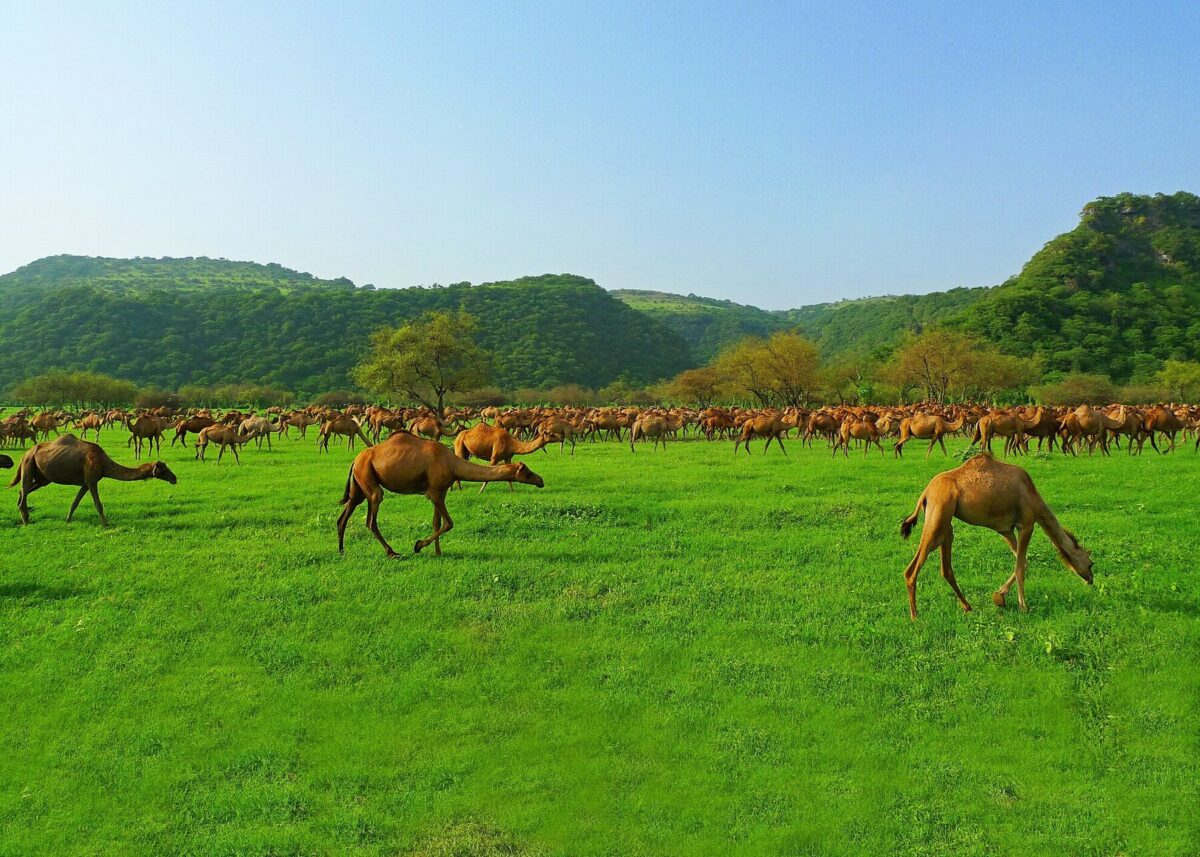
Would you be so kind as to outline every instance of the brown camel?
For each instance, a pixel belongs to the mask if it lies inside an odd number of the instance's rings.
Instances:
[[[165,425],[155,417],[148,415],[141,415],[130,422],[128,426],[131,433],[130,440],[134,443],[135,459],[141,459],[144,444],[150,450],[160,452],[160,444]]]
[[[35,431],[36,435],[39,435],[48,440],[52,430],[56,436],[59,434],[58,428],[65,424],[55,413],[45,412],[34,417],[30,422]]]
[[[785,426],[782,415],[777,413],[770,413],[752,417],[742,423],[740,436],[735,440],[734,454],[740,446],[744,445],[745,451],[750,455],[749,442],[756,437],[766,437],[766,442],[764,446],[764,455],[773,439],[786,456],[786,449],[782,443],[782,435],[793,426]]]
[[[365,446],[370,447],[371,443],[363,432],[361,426],[352,416],[344,414],[336,414],[321,425],[318,438],[318,450],[328,451],[328,446],[330,438],[334,433],[348,438],[348,449],[353,449],[355,438],[361,438]]]
[[[49,484],[79,485],[80,488],[71,505],[67,518],[69,524],[84,494],[90,492],[102,524],[107,527],[108,523],[97,489],[100,479],[108,478],[124,481],[138,481],[155,478],[176,485],[177,479],[164,462],[145,463],[132,468],[121,465],[112,460],[98,444],[80,440],[73,435],[66,434],[51,442],[41,442],[26,452],[9,487],[20,485],[18,506],[23,524],[29,524],[28,495]]]
[[[911,417],[902,419],[900,423],[900,438],[894,446],[894,456],[902,457],[904,444],[913,438],[930,440],[925,456],[926,460],[935,445],[940,445],[944,455],[948,454],[944,442],[944,436],[961,429],[965,418],[961,413],[956,421],[949,422],[939,415],[917,414]]]
[[[200,431],[195,446],[197,459],[204,461],[207,446],[210,442],[218,445],[219,449],[217,463],[219,464],[227,447],[232,450],[236,463],[240,466],[240,459],[238,448],[257,437],[259,433],[253,431],[243,435],[238,433],[237,429],[232,426],[219,423],[205,428]]]
[[[417,541],[414,546],[415,554],[432,543],[437,555],[441,556],[440,537],[454,527],[445,505],[446,493],[456,481],[483,482],[497,481],[520,482],[544,488],[544,481],[522,462],[487,468],[467,461],[439,442],[420,439],[406,432],[397,432],[381,443],[360,452],[352,463],[342,500],[344,508],[337,522],[339,552],[344,554],[344,535],[346,526],[355,509],[365,500],[368,505],[366,526],[383,546],[389,558],[398,556],[382,535],[378,527],[378,513],[385,489],[398,494],[424,494],[434,507],[432,536]]]
[[[849,443],[851,439],[864,441],[864,458],[868,455],[871,444],[874,443],[881,453],[881,456],[886,456],[880,441],[880,435],[875,423],[869,420],[849,417],[841,423],[838,436],[833,447],[832,455],[836,458],[836,453],[840,447],[848,459]]]
[[[98,415],[93,413],[85,415],[78,421],[77,426],[80,430],[80,435],[84,440],[89,431],[94,431],[98,441],[103,422],[102,418]]]
[[[526,455],[543,449],[549,443],[557,440],[556,436],[546,433],[540,433],[535,440],[528,442],[519,441],[503,427],[481,423],[457,435],[454,444],[455,455],[464,460],[468,460],[473,457],[488,461],[489,466],[511,463],[512,458],[517,455]],[[486,487],[486,482],[480,487],[480,494]]]
[[[1084,403],[1063,420],[1063,425],[1068,433],[1068,442],[1063,445],[1074,455],[1074,443],[1081,438],[1087,438],[1089,455],[1098,445],[1103,455],[1109,455],[1107,437],[1107,433],[1122,428],[1126,419],[1126,410],[1123,405],[1116,419],[1103,412],[1092,408]]]
[[[440,421],[433,417],[422,417],[413,421],[409,428],[410,433],[434,440],[441,437],[456,437],[461,430],[450,429],[443,425]]]
[[[991,442],[994,437],[1005,437],[1004,454],[1021,452],[1025,446],[1025,433],[1036,428],[1041,424],[1045,409],[1040,405],[1033,418],[1025,419],[1019,412],[998,411],[985,415],[978,421],[972,441],[986,451],[991,452]]]
[[[671,430],[670,424],[664,417],[654,414],[647,414],[639,417],[632,424],[630,434],[630,443],[631,451],[635,451],[635,442],[639,439],[653,438],[654,443],[652,449],[657,449],[660,442],[665,450],[667,437]]]
[[[916,581],[921,568],[932,551],[940,547],[942,574],[954,592],[965,612],[972,610],[955,580],[951,557],[953,536],[952,519],[957,518],[971,525],[987,527],[1000,533],[1016,556],[1015,571],[992,596],[996,606],[1005,606],[1005,597],[1015,579],[1020,610],[1027,610],[1024,589],[1027,549],[1035,524],[1040,525],[1055,546],[1065,564],[1090,585],[1093,579],[1091,555],[1068,530],[1064,529],[1038,493],[1028,474],[1021,468],[996,461],[989,454],[983,454],[954,469],[935,476],[920,496],[915,510],[901,525],[901,535],[907,539],[924,507],[925,523],[917,552],[905,571],[911,618],[916,620]]]
[[[204,429],[215,424],[215,421],[210,417],[197,415],[189,419],[182,419],[174,425],[175,433],[171,441],[172,448],[177,441],[182,441],[186,448],[187,433],[198,433]]]

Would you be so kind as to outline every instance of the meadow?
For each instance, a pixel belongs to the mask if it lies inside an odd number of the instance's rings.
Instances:
[[[975,612],[962,614],[932,559],[921,574],[919,622],[909,622],[902,572],[916,547],[897,532],[930,476],[959,462],[911,445],[905,460],[831,457],[825,447],[733,456],[732,443],[680,442],[658,451],[605,442],[525,457],[547,487],[493,485],[449,495],[455,524],[442,549],[389,562],[356,513],[339,557],[334,527],[351,454],[343,447],[318,455],[314,433],[219,465],[163,448],[179,482],[101,483],[112,528],[103,529],[87,499],[70,526],[63,521],[74,490],[56,485],[32,495],[33,525],[17,527],[16,489],[0,494],[0,854],[845,855],[1184,855],[1200,850],[1200,580],[1195,569],[1200,458],[1187,447],[1167,456],[1032,456],[1022,462],[1057,515],[1095,555],[1096,586],[1090,588],[1061,565],[1044,533],[1031,542],[1027,613],[993,607],[989,595],[1011,572],[1012,555],[997,534],[957,524],[955,570]],[[397,550],[428,534],[433,512],[424,497],[387,496],[379,520]],[[101,441],[118,461],[132,463],[124,431],[106,430]]]

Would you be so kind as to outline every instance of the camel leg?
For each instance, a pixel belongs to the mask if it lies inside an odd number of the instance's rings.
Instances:
[[[776,441],[778,446],[785,456],[787,455],[786,449],[782,443],[782,436],[777,436]]]
[[[352,477],[349,496],[342,513],[339,517],[337,524],[338,536],[338,550],[340,554],[344,554],[344,538],[346,526],[355,510],[366,498]]]
[[[88,488],[86,484],[81,486],[70,507],[67,517],[66,522],[70,523],[77,508],[82,499],[88,493]]]
[[[1006,605],[1006,596],[1013,583],[1016,581],[1016,575],[1014,571],[1005,582],[993,595],[993,601],[996,606],[1003,607]],[[1014,554],[1014,556],[1019,555],[1019,549],[1017,540],[1013,532],[1002,532],[1000,534],[1004,539]]]
[[[444,497],[429,497],[434,506],[435,512],[434,519],[435,523],[434,530],[429,538],[418,540],[414,545],[414,553],[418,553],[425,547],[432,543],[435,543],[435,551],[440,557],[440,536],[451,530],[454,525],[445,506]]]
[[[952,566],[952,546],[953,536],[951,531],[940,547],[941,573],[943,577],[951,587],[957,597],[964,612],[971,612],[972,608],[965,598],[957,582]]]
[[[932,438],[928,447],[925,456],[926,461],[932,451],[932,450],[936,445],[939,439],[935,436],[936,437]]]
[[[239,444],[234,443],[231,447],[237,465],[240,466]]]
[[[925,511],[925,519],[920,543],[916,554],[905,571],[905,580],[909,595],[910,617],[914,622],[917,618],[916,597],[916,585],[919,572],[933,550],[952,537],[952,509],[927,503]]]
[[[220,444],[219,449],[217,463],[220,464],[224,452],[226,448],[225,444]]]
[[[108,527],[109,523],[106,517],[103,506],[98,495],[98,482],[93,482],[89,487],[90,492],[95,506],[103,526]]]
[[[382,499],[382,489],[377,486],[373,486],[373,491],[366,495],[368,506],[366,524],[368,528],[385,549],[388,558],[395,558],[399,556],[391,547],[383,536],[378,527],[378,514]]]

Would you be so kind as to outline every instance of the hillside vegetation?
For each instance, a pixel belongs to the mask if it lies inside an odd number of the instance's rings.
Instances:
[[[817,342],[826,358],[848,353],[887,355],[909,332],[917,333],[941,324],[973,332],[1011,354],[1039,357],[1047,373],[1091,372],[1125,380],[1151,377],[1167,359],[1194,360],[1200,353],[1200,197],[1182,191],[1171,196],[1125,194],[1096,200],[1084,207],[1078,227],[1049,241],[1011,280],[992,288],[962,288],[916,296],[876,297],[773,311],[722,301],[657,292],[623,291],[615,293],[631,306],[663,322],[686,339],[698,359],[705,360],[745,336],[793,328]]]
[[[1170,196],[1122,194],[1088,203],[1076,228],[1049,241],[1014,277],[999,286],[851,300],[775,312],[722,300],[647,291],[607,292],[590,279],[567,274],[534,276],[506,282],[397,289],[360,288],[346,278],[324,280],[277,265],[203,258],[113,259],[61,256],[39,260],[0,278],[0,390],[49,369],[89,370],[155,386],[257,382],[305,394],[349,386],[351,368],[365,352],[370,332],[415,318],[429,310],[463,308],[481,320],[479,345],[494,355],[495,383],[508,389],[573,384],[596,388],[617,381],[654,382],[703,363],[744,338],[793,329],[816,343],[824,358],[886,358],[911,335],[942,327],[968,332],[1009,354],[1035,359],[1050,381],[1071,373],[1101,374],[1120,382],[1150,380],[1167,360],[1195,360],[1200,354],[1200,197],[1182,192]]]
[[[510,387],[541,387],[570,382],[599,387],[623,376],[638,381],[657,380],[689,367],[694,361],[684,340],[655,320],[634,311],[588,279],[571,275],[547,275],[491,284],[399,289],[356,288],[349,280],[321,280],[279,266],[205,259],[112,260],[56,257],[31,264],[0,278],[0,390],[40,372],[57,368],[84,369],[174,389],[186,384],[261,383],[309,393],[349,386],[349,371],[365,351],[372,330],[416,317],[429,310],[463,308],[481,320],[478,342],[494,356],[497,383]]]

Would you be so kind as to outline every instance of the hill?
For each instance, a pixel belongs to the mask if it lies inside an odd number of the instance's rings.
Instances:
[[[508,388],[576,383],[596,388],[618,379],[650,382],[707,361],[723,347],[746,336],[794,328],[818,342],[826,358],[849,352],[886,356],[907,333],[939,325],[970,331],[1011,353],[1038,357],[1049,373],[1097,372],[1121,381],[1150,378],[1166,359],[1200,358],[1200,197],[1182,192],[1167,196],[1122,194],[1088,203],[1076,228],[1051,240],[1012,278],[999,286],[844,301],[777,311],[691,295],[646,291],[605,291],[590,279],[568,274],[527,277],[507,282],[393,289],[358,286],[346,278],[327,280],[277,265],[203,258],[119,259],[61,256],[41,259],[0,278],[0,390],[49,368],[88,369],[163,387],[248,381],[308,394],[345,386],[371,330],[436,309],[463,306],[482,320],[481,344],[495,354],[499,384]]]
[[[1014,354],[1040,357],[1048,373],[1099,372],[1120,380],[1150,377],[1163,360],[1200,358],[1200,197],[1184,192],[1168,195],[1122,195],[1101,198],[1085,206],[1076,229],[1052,239],[1011,279],[995,287],[963,288],[920,295],[878,297],[807,306],[785,311],[767,311],[726,301],[648,291],[621,291],[614,293],[632,307],[662,322],[685,339],[699,360],[706,360],[726,345],[750,334],[762,335],[778,329],[797,329],[818,343],[827,357],[846,352],[886,354],[907,333],[938,324],[968,330]]]
[[[348,372],[365,349],[370,331],[436,309],[464,307],[481,319],[480,343],[496,355],[497,383],[509,388],[574,382],[599,387],[621,377],[646,382],[669,376],[694,363],[684,340],[657,321],[633,310],[585,277],[563,274],[476,285],[397,289],[356,288],[350,280],[323,280],[279,266],[208,259],[95,259],[61,256],[37,261],[0,278],[0,390],[49,368],[88,369],[147,384],[175,388],[190,383],[258,382],[308,394],[349,385]]]

